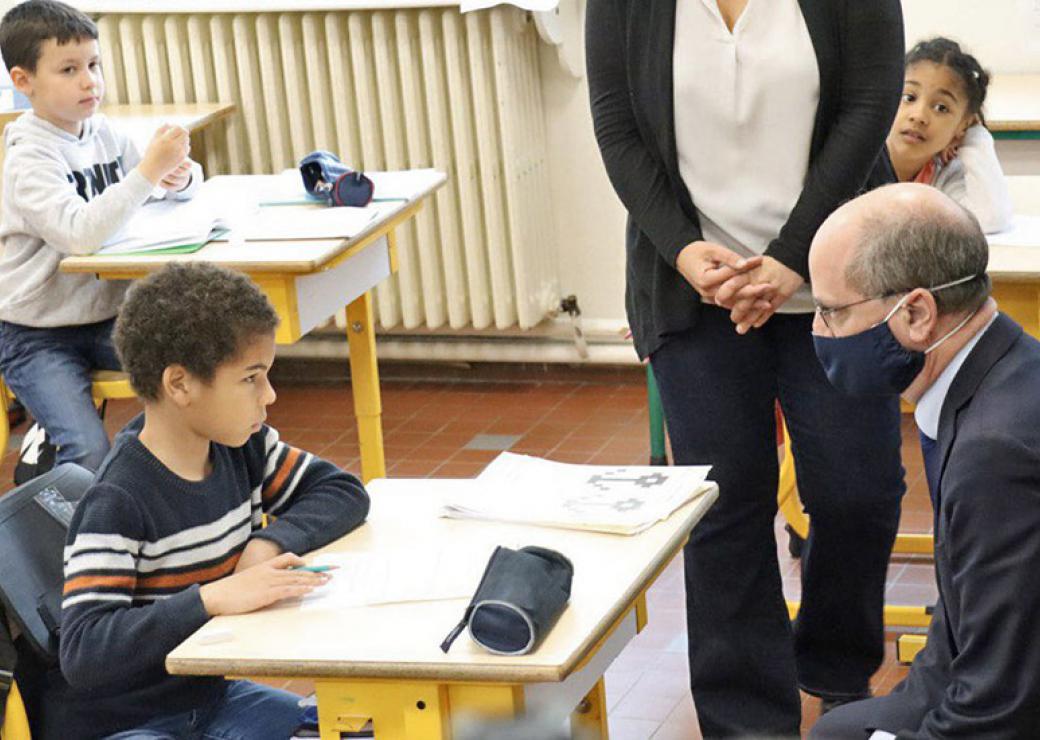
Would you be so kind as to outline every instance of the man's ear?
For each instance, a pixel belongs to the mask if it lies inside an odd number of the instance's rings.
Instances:
[[[16,90],[27,97],[32,97],[32,89],[33,75],[22,67],[16,66],[10,69],[9,75]]]
[[[198,380],[185,368],[177,363],[165,368],[162,375],[162,391],[177,407],[186,408],[194,399],[196,387]]]
[[[938,321],[938,311],[934,296],[927,289],[917,288],[909,294],[905,303],[906,311],[904,324],[907,338],[916,345],[927,345]]]

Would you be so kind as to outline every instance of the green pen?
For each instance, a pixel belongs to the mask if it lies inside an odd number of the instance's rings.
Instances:
[[[327,565],[317,565],[315,566],[290,566],[289,570],[310,572],[313,573],[323,573],[335,569],[335,566]]]

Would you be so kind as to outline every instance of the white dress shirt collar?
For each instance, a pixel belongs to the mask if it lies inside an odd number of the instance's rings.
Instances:
[[[914,414],[917,425],[920,431],[933,440],[938,439],[938,429],[942,407],[951,385],[958,372],[972,350],[1000,313],[996,311],[987,324],[978,331],[957,353],[935,381],[921,396],[916,406]]]

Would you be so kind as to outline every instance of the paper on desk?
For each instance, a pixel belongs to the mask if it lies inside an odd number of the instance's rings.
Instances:
[[[324,199],[312,196],[305,189],[300,171],[296,169],[289,169],[275,175],[255,176],[250,184],[252,194],[261,206],[308,204],[326,204]]]
[[[297,170],[286,170],[279,174],[265,175],[225,175],[205,180],[193,200],[205,200],[212,201],[239,211],[245,209],[254,214],[261,205],[271,202],[283,204],[324,204],[325,201],[309,197],[303,187],[301,178]]]
[[[380,604],[469,598],[475,591],[494,547],[486,544],[469,546],[446,546],[438,548],[413,548],[376,552],[330,553],[314,557],[313,565],[338,565],[329,583],[303,599],[303,609],[331,609]]]
[[[1014,216],[1012,228],[1003,232],[986,235],[990,245],[1011,246],[1040,247],[1040,216],[1019,214]]]
[[[709,488],[711,484],[706,480],[711,466],[681,466],[669,467],[580,465],[560,463],[535,457],[503,452],[476,478],[477,486],[468,490],[463,489],[445,502],[441,515],[446,517],[484,519],[623,534],[635,534],[670,516],[675,510]]]
[[[234,229],[234,235],[247,241],[311,239],[351,238],[361,233],[381,213],[378,208],[329,207],[317,205],[305,210],[276,207],[265,207],[260,209],[247,225]]]

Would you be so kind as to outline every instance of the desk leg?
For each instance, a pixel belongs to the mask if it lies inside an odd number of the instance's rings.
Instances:
[[[595,738],[601,740],[607,740],[609,736],[607,713],[607,706],[604,679],[600,678],[583,700],[579,706],[571,715],[572,736],[584,738]]]
[[[4,414],[0,422],[0,456],[6,455],[7,451],[7,446],[10,440],[10,434],[9,411],[13,396],[6,386],[2,378],[0,378],[0,413]]]
[[[448,687],[433,683],[378,681],[349,681],[319,680],[315,682],[321,740],[339,740],[341,732],[355,727],[358,720],[372,719],[375,737],[390,740],[451,740]]]
[[[366,483],[372,479],[385,477],[386,473],[381,422],[381,404],[371,298],[371,294],[366,292],[347,306],[347,329],[352,390],[359,434],[362,480]]]

